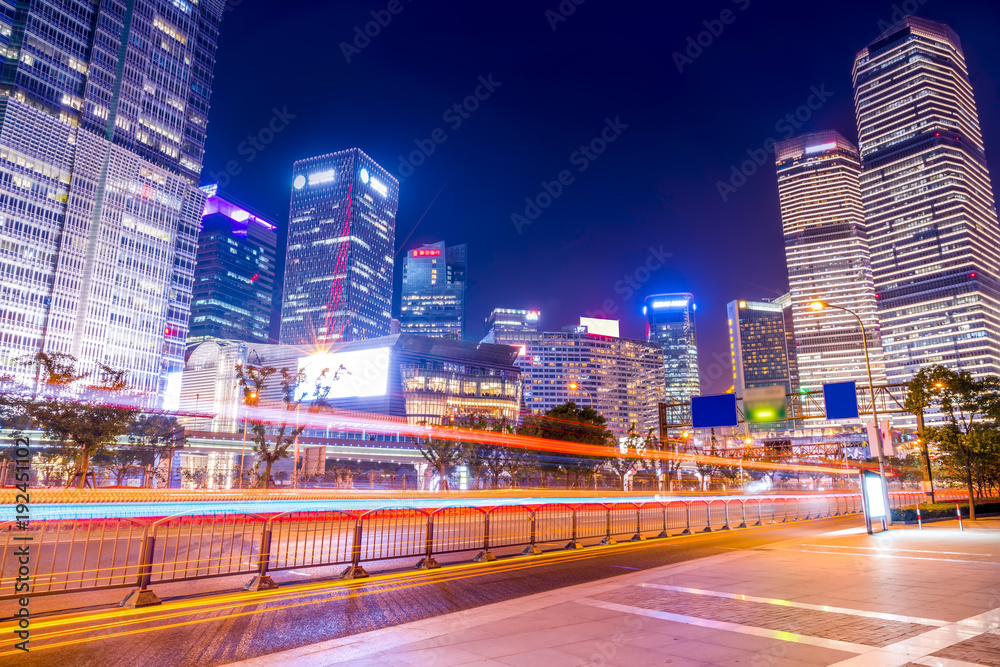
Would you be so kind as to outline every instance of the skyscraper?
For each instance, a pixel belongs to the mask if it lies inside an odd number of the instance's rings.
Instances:
[[[539,311],[518,309],[500,308],[494,308],[486,319],[486,334],[482,342],[493,343],[499,333],[526,332],[533,332],[538,331],[540,316]]]
[[[647,319],[647,341],[659,343],[663,350],[666,388],[665,399],[667,403],[680,403],[689,401],[691,396],[700,394],[700,383],[695,321],[696,304],[691,293],[655,294],[646,298],[643,311]]]
[[[777,142],[775,154],[780,202],[800,386],[803,390],[817,390],[827,383],[854,380],[860,385],[868,384],[861,332],[853,315],[833,307],[816,312],[808,305],[818,300],[855,312],[864,322],[871,359],[873,380],[876,385],[885,383],[874,285],[872,280],[867,233],[859,189],[860,163],[856,148],[835,131],[824,131]]]
[[[266,343],[269,339],[275,266],[276,226],[241,205],[219,195],[215,184],[201,188],[208,195],[198,242],[188,343],[217,339]]]
[[[447,246],[442,242],[424,245],[407,253],[403,269],[400,320],[400,332],[435,337],[462,339],[464,335],[467,262],[467,245]]]
[[[905,381],[924,365],[938,363],[979,376],[1000,373],[1000,233],[975,101],[959,36],[943,24],[908,15],[857,54],[853,69],[855,106],[864,171],[861,178],[861,190],[871,242],[871,254],[889,381]]]
[[[782,386],[787,394],[794,387],[787,343],[784,310],[780,303],[740,300],[730,302],[727,307],[731,355],[733,366],[733,382],[737,396],[745,396],[745,389],[775,386]]]
[[[285,344],[315,346],[380,337],[390,333],[396,213],[398,205],[398,181],[359,149],[355,148],[296,162],[294,166],[285,268],[280,341]]]
[[[197,232],[206,195],[196,188],[202,161],[218,27],[224,7],[223,0],[109,3],[37,1],[0,9],[0,38],[6,55],[0,82],[0,372],[26,377],[19,359],[41,351],[76,355],[81,371],[93,371],[101,362],[128,371],[128,382],[152,404],[179,389],[190,304]]]

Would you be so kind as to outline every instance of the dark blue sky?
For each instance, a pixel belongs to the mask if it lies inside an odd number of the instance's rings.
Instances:
[[[714,355],[728,364],[724,304],[734,298],[777,297],[787,285],[772,157],[723,201],[717,182],[730,180],[732,168],[791,131],[785,116],[812,102],[795,133],[832,128],[856,140],[850,72],[855,52],[876,37],[898,8],[919,7],[917,14],[950,24],[963,39],[989,156],[1000,148],[1000,39],[1000,2],[953,0],[815,3],[742,0],[684,3],[550,0],[478,3],[447,0],[371,0],[331,2],[232,0],[220,36],[203,182],[221,181],[224,191],[286,225],[292,161],[357,145],[397,176],[408,175],[398,156],[409,156],[439,128],[433,152],[401,182],[396,234],[398,251],[435,240],[469,244],[469,338],[479,338],[486,313],[495,306],[540,308],[545,328],[557,329],[584,314],[603,313],[621,319],[623,336],[643,337],[642,298],[656,292],[689,291],[696,294],[703,391],[725,390],[729,384]],[[545,181],[557,195],[529,225],[514,226],[512,214],[525,216],[526,198],[537,199]],[[358,49],[355,29],[373,21],[374,10],[386,25]],[[603,133],[612,140],[601,154],[576,152]],[[468,101],[474,112],[452,110],[478,90],[482,100]],[[688,45],[703,32],[701,53]],[[492,92],[479,82],[492,76]]]

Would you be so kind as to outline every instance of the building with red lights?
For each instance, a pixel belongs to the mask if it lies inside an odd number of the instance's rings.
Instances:
[[[444,240],[408,251],[404,260],[400,314],[400,333],[443,338],[463,339],[466,322],[465,307],[466,298],[467,245],[446,246]]]

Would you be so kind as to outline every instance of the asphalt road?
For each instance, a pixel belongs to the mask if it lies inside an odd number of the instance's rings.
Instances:
[[[504,558],[489,564],[467,563],[475,552],[451,555],[452,563],[434,571],[413,571],[411,561],[394,561],[395,571],[382,571],[365,580],[339,581],[331,567],[306,573],[291,571],[279,578],[280,589],[249,594],[236,588],[223,592],[198,591],[197,582],[157,590],[165,604],[131,611],[80,597],[39,598],[32,604],[31,653],[13,653],[9,621],[1,624],[0,663],[31,665],[99,665],[103,667],[144,665],[218,665],[314,643],[649,568],[705,557],[735,549],[752,549],[773,543],[862,524],[859,515],[569,551],[558,550],[559,545],[549,545],[542,556]],[[78,605],[72,612],[56,611],[70,604]],[[245,577],[230,580],[235,588]],[[7,603],[0,613],[9,618]]]

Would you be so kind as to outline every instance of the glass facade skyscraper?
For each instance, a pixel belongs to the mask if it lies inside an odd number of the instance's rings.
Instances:
[[[467,269],[467,245],[449,246],[442,242],[424,245],[407,253],[403,269],[400,320],[400,332],[433,337],[463,339],[466,320],[465,312]]]
[[[218,194],[215,185],[201,188],[208,195],[198,242],[188,343],[217,339],[266,343],[269,339],[275,266],[276,233],[275,225],[241,205]]]
[[[398,181],[358,148],[294,162],[284,281],[280,340],[283,344],[324,347],[334,343],[369,339],[389,335],[390,330],[395,234],[395,217],[398,205]]]
[[[123,3],[38,1],[0,4],[0,43],[5,55],[0,81],[0,373],[31,377],[18,360],[41,351],[76,355],[81,371],[92,371],[101,363],[127,370],[129,383],[152,406],[177,393],[187,331],[198,228],[206,195],[196,187],[201,167],[218,29],[224,6],[223,0],[161,2],[138,0]]]
[[[775,156],[800,386],[804,390],[819,390],[826,383],[853,381],[866,387],[868,383],[861,331],[852,315],[834,307],[815,312],[808,305],[819,300],[854,312],[864,321],[871,359],[873,380],[876,385],[885,383],[875,289],[872,278],[867,230],[860,195],[860,161],[856,148],[835,131],[824,131],[777,142]]]
[[[959,37],[946,25],[909,15],[856,54],[853,70],[854,94],[861,154],[864,164],[860,187],[871,241],[871,254],[889,381],[906,381],[922,366],[937,363],[978,376],[1000,373],[1000,232],[975,101]]]
[[[792,374],[792,367],[785,326],[785,314],[781,303],[740,300],[730,302],[727,307],[731,357],[733,365],[733,382],[737,396],[743,397],[745,388],[757,388],[775,386],[783,386],[786,393],[791,392],[795,385]]]
[[[689,293],[651,295],[646,298],[643,311],[647,321],[647,341],[658,343],[663,349],[666,389],[666,403],[681,403],[690,401],[691,396],[700,394],[700,382],[695,320],[696,307],[693,295]]]

